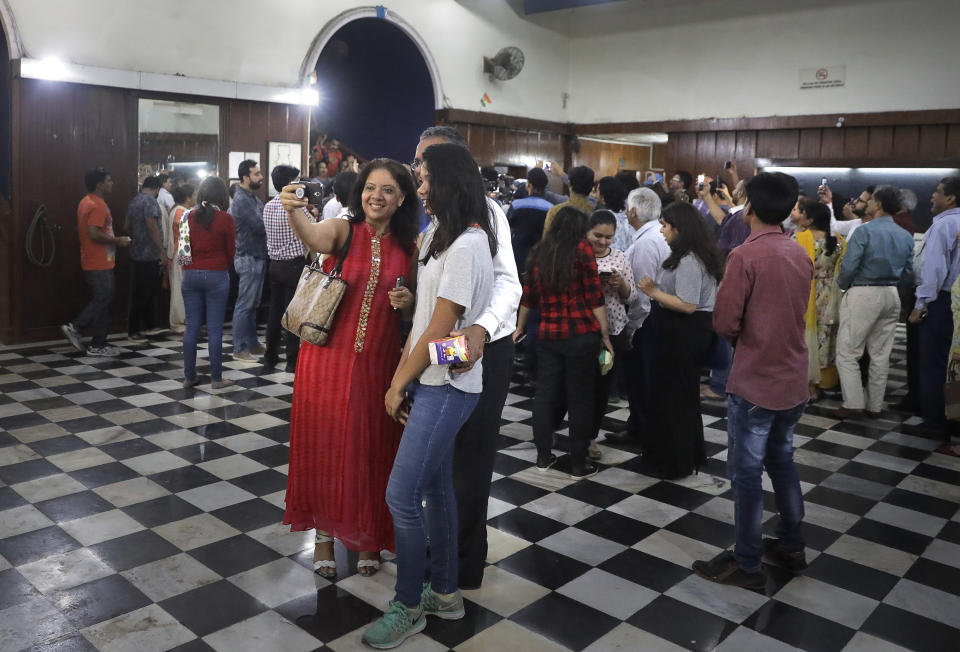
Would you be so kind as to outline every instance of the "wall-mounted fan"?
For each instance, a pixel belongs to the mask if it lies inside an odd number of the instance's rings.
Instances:
[[[513,46],[509,46],[501,49],[493,58],[483,57],[483,72],[490,75],[494,78],[502,81],[509,80],[517,76],[523,68],[525,60],[523,52],[517,47]]]

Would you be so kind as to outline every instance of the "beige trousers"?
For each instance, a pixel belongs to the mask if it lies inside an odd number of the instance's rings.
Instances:
[[[179,263],[174,259],[171,265],[169,278],[170,292],[169,320],[171,329],[175,331],[183,331],[185,327],[185,307],[181,289],[182,285],[183,271]]]
[[[836,363],[842,390],[844,407],[851,409],[865,409],[872,412],[881,412],[889,370],[889,363],[900,306],[900,301],[896,286],[853,286],[845,293],[840,303]],[[858,361],[862,356],[865,349],[870,355],[868,386],[865,398]]]

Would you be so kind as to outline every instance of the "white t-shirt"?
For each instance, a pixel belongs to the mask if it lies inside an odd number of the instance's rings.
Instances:
[[[464,312],[455,325],[455,329],[465,328],[475,323],[477,319],[486,309],[490,301],[494,281],[493,262],[486,233],[478,228],[469,228],[438,256],[418,265],[416,308],[410,337],[411,347],[416,346],[431,320],[438,298],[443,298],[464,307]],[[482,390],[482,358],[467,372],[455,375],[450,373],[448,365],[430,365],[424,370],[419,379],[422,384],[437,386],[449,383],[463,392],[479,394]],[[435,220],[425,232],[420,251],[421,258],[429,248],[436,226]]]

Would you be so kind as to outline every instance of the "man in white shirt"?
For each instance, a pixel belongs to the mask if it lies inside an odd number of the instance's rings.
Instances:
[[[632,335],[632,348],[626,355],[625,371],[627,380],[630,415],[626,430],[606,436],[605,441],[613,443],[637,443],[641,432],[646,426],[646,405],[649,383],[646,361],[650,358],[646,351],[655,344],[644,330],[643,325],[651,309],[649,296],[637,292],[638,297],[628,308],[629,323],[626,328]],[[670,254],[670,248],[660,230],[661,201],[656,193],[646,187],[635,189],[629,193],[626,202],[628,217],[632,223],[640,225],[626,253],[636,280],[646,277],[659,281],[663,263]]]
[[[843,210],[845,214],[843,220],[836,219],[832,202],[832,192],[828,186],[821,186],[818,191],[818,195],[821,202],[827,205],[831,213],[831,233],[841,234],[848,243],[854,232],[863,222],[866,215],[867,202],[872,198],[875,186],[870,185],[854,200],[847,215],[847,209]]]
[[[464,589],[478,589],[482,582],[487,550],[486,529],[486,515],[501,415],[508,391],[514,357],[514,344],[511,336],[516,326],[516,316],[522,292],[512,248],[510,228],[504,212],[495,201],[487,199],[497,236],[498,248],[494,260],[494,285],[490,303],[477,321],[462,333],[466,336],[471,360],[475,361],[483,357],[483,389],[478,405],[457,436],[453,471],[459,523],[459,588]],[[422,153],[428,146],[444,143],[456,144],[468,148],[465,139],[453,126],[430,127],[421,134],[412,167],[415,174],[422,162]],[[462,366],[463,372],[471,367],[472,362]]]
[[[351,171],[346,171],[337,175],[334,180],[333,185],[333,190],[334,196],[328,199],[323,207],[321,220],[329,219],[339,217],[346,217],[345,208],[349,206],[351,193],[358,177],[358,173]]]

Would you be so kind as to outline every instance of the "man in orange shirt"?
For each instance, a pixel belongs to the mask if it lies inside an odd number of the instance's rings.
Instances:
[[[111,213],[103,198],[112,192],[113,182],[109,171],[102,167],[86,170],[84,179],[88,193],[79,203],[77,216],[81,253],[81,267],[93,296],[81,313],[71,322],[61,326],[61,330],[73,346],[80,352],[95,356],[117,356],[120,350],[108,346],[106,341],[110,320],[110,307],[115,291],[114,267],[116,247],[127,247],[131,243],[128,236],[114,236]],[[82,340],[82,330],[89,328],[92,336],[89,348],[85,347]]]

